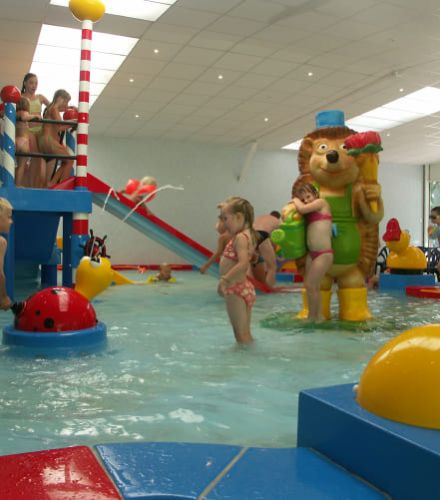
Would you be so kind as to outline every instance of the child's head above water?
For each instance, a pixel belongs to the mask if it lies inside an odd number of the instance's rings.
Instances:
[[[159,279],[166,280],[170,279],[171,277],[171,265],[167,263],[162,263],[159,268]]]
[[[306,183],[301,185],[296,189],[296,195],[302,202],[307,204],[316,199],[319,198],[319,193],[315,186],[310,183]]]

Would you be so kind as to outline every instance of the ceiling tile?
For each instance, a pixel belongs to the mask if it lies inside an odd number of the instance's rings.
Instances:
[[[252,72],[258,74],[271,75],[279,77],[283,76],[297,68],[298,66],[297,64],[290,62],[273,59],[266,59],[252,68]]]
[[[311,34],[304,30],[291,29],[277,25],[272,25],[260,30],[254,34],[254,38],[264,40],[281,44],[290,44],[295,42]]]
[[[204,64],[208,65],[212,64],[216,61],[222,56],[223,52],[220,51],[187,46],[179,52],[176,56],[174,60],[178,62],[191,64],[195,62],[199,64]]]
[[[178,2],[173,8],[168,9],[161,17],[162,22],[172,25],[196,28],[196,29],[200,30],[211,24],[221,16],[217,13],[216,13],[199,10],[187,9],[180,7]]]
[[[252,68],[258,64],[263,58],[253,56],[231,53],[227,53],[216,61],[214,65],[216,68],[225,69],[246,71]]]
[[[274,82],[277,78],[277,77],[270,75],[257,74],[252,72],[248,72],[241,77],[237,81],[236,79],[235,85],[240,86],[247,87],[255,89],[262,89],[268,86]]]
[[[197,34],[200,30],[196,28],[193,28],[170,25],[163,22],[155,22],[145,32],[142,38],[145,39],[160,41],[168,43],[181,44],[185,44]]]
[[[260,40],[256,38],[248,38],[238,43],[233,47],[231,48],[231,52],[262,57],[267,57],[272,55],[278,51],[282,46],[282,45],[263,40]]]
[[[228,12],[229,15],[262,22],[269,22],[273,17],[278,16],[285,11],[285,7],[280,5],[262,0],[244,0],[235,8]]]
[[[235,17],[228,16],[224,16],[209,26],[209,30],[214,32],[225,33],[235,35],[239,35],[243,37],[249,36],[260,30],[264,28],[265,24],[253,21]]]
[[[132,57],[128,57],[122,64],[120,68],[125,74],[134,73],[152,76],[159,74],[161,70],[165,67],[166,63],[165,61],[160,61],[148,60]]]
[[[238,42],[242,39],[242,36],[223,33],[218,33],[210,31],[203,31],[196,35],[190,40],[189,45],[196,47],[215,50],[224,51],[228,50],[234,46]]]
[[[148,85],[147,90],[168,91],[182,92],[191,82],[188,80],[173,78],[167,78],[160,76],[156,78]]]
[[[179,6],[189,9],[193,9],[219,13],[223,14],[233,9],[236,5],[240,4],[242,0],[183,0],[179,0]]]
[[[178,51],[182,50],[183,44],[176,44],[166,43],[162,41],[157,41],[146,39],[141,39],[136,45],[129,56],[139,58],[144,58],[161,61],[168,61],[172,59]],[[160,51],[155,54],[155,50]]]
[[[206,66],[197,65],[193,65],[175,62],[171,62],[161,71],[160,76],[161,77],[175,78],[180,79],[193,80],[206,71]]]

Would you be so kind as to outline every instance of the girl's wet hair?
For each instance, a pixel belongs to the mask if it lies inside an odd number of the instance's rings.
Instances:
[[[37,78],[37,75],[33,73],[27,73],[24,77],[23,79],[21,93],[25,92],[26,90],[25,85],[30,78],[35,77]]]
[[[305,183],[298,186],[295,191],[296,191],[296,196],[299,196],[304,193],[309,193],[311,194],[317,198],[319,198],[319,192],[315,186],[311,183]]]

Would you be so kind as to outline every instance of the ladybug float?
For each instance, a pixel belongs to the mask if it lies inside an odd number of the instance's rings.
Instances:
[[[15,315],[14,325],[6,326],[3,331],[3,344],[14,346],[21,346],[34,348],[47,354],[52,350],[89,352],[102,349],[106,342],[106,326],[102,323],[98,322],[95,311],[92,305],[83,295],[72,289],[64,287],[49,287],[38,292],[31,296],[26,301],[14,305],[12,309]]]

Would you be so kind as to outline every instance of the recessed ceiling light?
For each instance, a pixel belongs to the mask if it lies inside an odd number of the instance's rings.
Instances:
[[[313,76],[313,72],[309,71],[311,72],[309,72],[306,74],[310,77]]]
[[[405,89],[401,88],[400,87],[399,92],[403,92],[404,90]]]
[[[266,116],[264,119],[265,122],[268,122],[269,120],[268,116],[267,118]]]
[[[220,80],[222,80],[223,79],[223,75],[221,74],[219,74],[217,78]]]
[[[156,48],[152,51],[156,54],[160,53],[159,52],[159,49]]]
[[[391,135],[391,133],[389,132],[385,134],[387,135],[385,136],[390,137]]]
[[[130,78],[129,81],[131,83],[135,82],[134,81],[134,78]]]
[[[155,21],[174,4],[176,0],[124,0],[123,2],[119,0],[105,0],[105,10],[107,14],[150,21]],[[70,0],[51,0],[50,4],[64,7],[68,6]]]
[[[135,118],[140,118],[140,115],[139,114],[135,114]]]
[[[385,130],[390,129],[435,113],[440,111],[440,89],[433,87],[424,87],[424,88],[387,103],[379,107],[346,121],[346,125],[358,132],[373,131],[379,132]],[[302,140],[286,145],[281,149],[293,149],[298,150]]]

